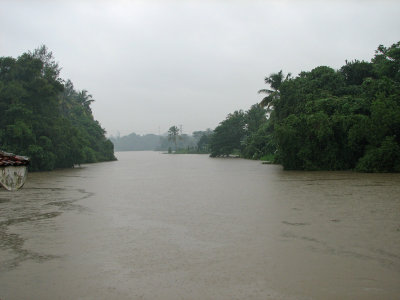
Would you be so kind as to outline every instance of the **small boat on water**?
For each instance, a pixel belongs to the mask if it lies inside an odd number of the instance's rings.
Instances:
[[[31,160],[27,157],[15,155],[11,153],[0,151],[0,187],[2,186],[6,189],[10,191],[16,190],[21,188],[24,184],[26,180],[27,174],[27,167]]]

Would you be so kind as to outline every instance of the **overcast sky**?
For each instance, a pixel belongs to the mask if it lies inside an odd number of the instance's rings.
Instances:
[[[86,89],[95,99],[92,108],[95,117],[107,131],[109,135],[136,133],[140,134],[166,132],[171,125],[182,125],[184,133],[213,128],[231,112],[240,109],[247,110],[251,105],[260,101],[263,96],[256,93],[260,89],[265,88],[264,77],[280,70],[296,75],[301,71],[308,71],[319,65],[328,65],[338,70],[348,59],[370,60],[379,44],[390,45],[400,40],[400,1],[337,0],[333,1],[251,1],[210,1],[183,0],[143,1],[42,1],[0,0],[0,56],[18,56],[43,44],[49,48],[62,68],[61,78],[71,79],[77,89]]]

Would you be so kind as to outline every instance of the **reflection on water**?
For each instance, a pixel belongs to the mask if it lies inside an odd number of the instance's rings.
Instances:
[[[127,152],[118,154],[119,161],[89,165],[76,169],[30,174],[23,190],[11,193],[0,189],[0,299],[297,299],[398,299],[400,291],[400,176],[395,174],[360,174],[348,172],[283,172],[279,166],[263,165],[258,162],[238,159],[211,159],[203,155],[165,155],[154,152]]]

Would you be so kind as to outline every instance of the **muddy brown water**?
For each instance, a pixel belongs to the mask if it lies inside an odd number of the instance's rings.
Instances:
[[[400,299],[400,174],[363,174],[348,172],[288,172],[275,165],[263,165],[256,161],[236,159],[212,159],[205,155],[167,155],[155,152],[125,152],[117,154],[119,161],[87,165],[79,168],[40,173],[30,173],[23,189],[16,192],[0,191],[0,300],[27,299],[267,299]]]

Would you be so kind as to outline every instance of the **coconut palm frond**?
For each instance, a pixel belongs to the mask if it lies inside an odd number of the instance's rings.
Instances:
[[[265,93],[270,94],[274,92],[274,91],[267,89],[262,89],[258,91],[259,95],[261,93]]]

